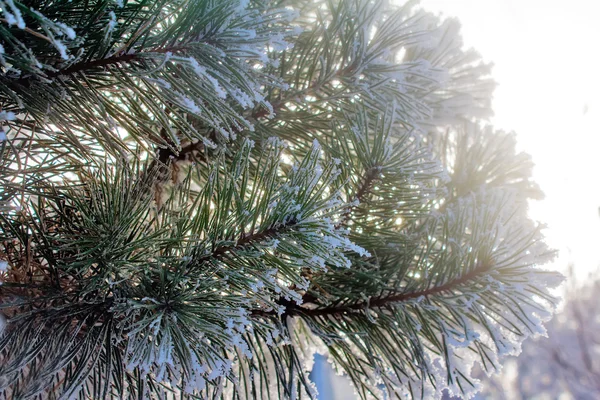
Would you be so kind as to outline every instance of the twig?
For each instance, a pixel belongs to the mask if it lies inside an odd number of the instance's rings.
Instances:
[[[49,43],[53,43],[51,39],[48,37],[44,35],[29,28],[25,27],[26,28],[20,29],[35,36],[49,42]],[[0,21],[9,24],[8,22],[9,21],[4,18],[0,18]]]
[[[364,202],[365,197],[370,191],[372,187],[374,182],[378,179],[379,175],[379,167],[375,166],[370,168],[367,172],[361,184],[354,197],[353,201],[357,201],[360,203]],[[350,218],[351,213],[355,206],[348,206],[344,211],[341,216],[340,220],[336,226],[338,228],[346,224]]]
[[[389,296],[371,298],[367,301],[347,306],[336,306],[317,309],[307,309],[288,302],[286,313],[288,315],[303,315],[313,317],[341,314],[352,311],[377,308],[381,308],[393,303],[402,302],[422,297],[426,297],[437,294],[454,290],[457,287],[477,278],[482,274],[490,270],[491,265],[482,263],[467,274],[438,286],[415,292],[405,293],[401,293]],[[274,316],[273,312],[267,312],[260,310],[254,310],[251,315],[264,316]]]

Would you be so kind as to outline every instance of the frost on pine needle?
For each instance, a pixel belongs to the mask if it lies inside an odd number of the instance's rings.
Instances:
[[[101,9],[79,0],[38,4],[33,10],[15,0],[0,0],[4,20],[1,59],[2,133],[0,147],[0,258],[0,301],[6,320],[0,343],[0,397],[185,398],[315,398],[316,391],[309,377],[315,351],[326,355],[336,371],[347,374],[361,398],[386,397],[439,398],[444,389],[467,398],[481,387],[473,373],[478,367],[490,374],[500,368],[504,356],[518,353],[525,338],[542,335],[557,302],[551,289],[561,278],[539,266],[553,257],[538,226],[527,217],[527,200],[543,196],[531,178],[532,158],[515,150],[515,135],[495,130],[475,119],[490,115],[491,91],[490,67],[474,51],[463,50],[456,20],[442,20],[409,4],[393,6],[382,0],[314,2],[274,9],[269,2],[109,2]]]
[[[117,25],[118,24],[116,14],[113,12],[115,11],[110,11],[109,14],[110,19],[106,28],[106,35],[107,39],[108,37],[114,30]]]
[[[6,22],[10,25],[16,25],[20,29],[25,29],[26,25],[22,15],[21,11],[15,4],[13,0],[5,0],[0,3],[0,7],[2,7],[2,12],[5,18]]]

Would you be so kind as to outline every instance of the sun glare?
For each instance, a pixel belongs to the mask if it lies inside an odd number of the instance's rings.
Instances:
[[[564,271],[569,263],[573,263],[576,275],[580,280],[598,268],[600,257],[596,249],[600,244],[600,181],[598,177],[600,170],[600,75],[597,71],[598,57],[595,40],[600,37],[600,25],[595,21],[600,9],[600,2],[584,0],[565,2],[557,0],[421,0],[422,8],[460,19],[465,46],[477,49],[485,60],[494,62],[493,77],[498,83],[493,102],[495,116],[491,121],[496,128],[516,131],[519,149],[531,154],[536,165],[532,175],[547,196],[544,200],[531,202],[530,213],[534,219],[549,224],[545,232],[549,243],[560,252],[554,267]]]

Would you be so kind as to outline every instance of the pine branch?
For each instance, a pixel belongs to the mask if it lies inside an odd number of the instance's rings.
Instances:
[[[456,27],[416,8],[369,0],[288,3],[223,1],[65,2],[39,5],[39,13],[15,0],[19,14],[7,3],[2,16],[3,114],[7,129],[0,142],[0,180],[8,189],[2,200],[23,207],[0,217],[0,235],[6,249],[0,253],[0,289],[27,305],[11,311],[5,334],[0,332],[0,397],[24,397],[36,391],[54,397],[170,397],[163,390],[181,391],[181,398],[221,398],[230,390],[234,398],[313,398],[304,361],[312,355],[311,338],[322,338],[338,368],[345,370],[362,397],[432,398],[444,388],[470,396],[472,358],[497,367],[496,357],[541,328],[538,316],[555,302],[543,273],[533,266],[543,263],[547,248],[517,201],[505,193],[509,186],[531,189],[527,159],[514,154],[514,142],[482,132],[449,131],[443,141],[433,136],[422,141],[415,131],[435,130],[475,116],[487,101],[485,71],[454,37]],[[26,29],[10,23],[23,13]],[[193,159],[201,162],[183,166],[176,162]],[[175,175],[174,185],[159,182]],[[435,213],[431,204],[444,204]]]
[[[188,159],[188,156],[192,155],[193,153],[202,151],[206,147],[202,141],[199,141],[182,147],[177,153],[170,147],[160,147],[156,153],[156,157],[150,165],[151,166],[147,169],[151,171],[156,167],[158,161],[161,165],[168,165],[173,162],[182,161]]]
[[[380,172],[380,166],[374,166],[367,170],[367,171],[358,190],[357,190],[353,200],[353,202],[363,203],[365,198],[370,192],[373,187],[374,182],[378,179]],[[340,220],[337,225],[338,228],[345,225],[349,220],[351,216],[352,211],[356,208],[356,205],[348,206],[342,214]]]
[[[200,141],[183,147],[178,151],[174,151],[171,147],[162,147],[157,150],[157,160],[166,165],[172,162],[182,161],[187,159],[188,155],[198,151],[202,151],[205,147],[203,142]],[[305,95],[310,95],[316,92],[323,84],[314,83],[305,89],[294,92],[290,95],[286,96],[271,104],[272,113],[275,114],[286,106],[287,103],[294,100],[299,96]],[[262,106],[261,108],[254,110],[250,116],[253,120],[260,120],[265,118],[272,114],[270,110]],[[213,141],[215,137],[215,130],[211,130],[212,134],[210,138]],[[240,129],[230,125],[230,129],[240,132]]]
[[[393,303],[396,303],[443,293],[455,290],[458,287],[477,279],[482,275],[490,271],[492,267],[491,265],[482,263],[467,274],[438,286],[431,287],[427,289],[415,292],[403,293],[382,297],[372,298],[368,301],[348,306],[336,306],[317,309],[308,309],[287,303],[293,307],[288,311],[288,315],[305,315],[310,317],[341,314],[349,311],[370,309],[375,308],[382,308]]]
[[[225,255],[232,252],[260,242],[264,240],[277,237],[290,229],[297,224],[297,221],[292,219],[287,223],[272,227],[265,230],[244,235],[239,239],[235,245],[218,246],[209,254],[201,257],[197,260],[200,262],[206,261],[212,258],[222,260],[225,256]]]
[[[181,161],[186,159],[188,155],[196,151],[200,151],[204,148],[204,144],[201,142],[197,142],[183,147],[177,153],[170,148],[159,148],[157,159],[164,164],[168,164],[169,160],[177,161]],[[316,95],[317,91],[327,82],[316,82],[304,89],[296,91],[276,101],[271,103],[272,113],[275,114],[286,106],[287,103],[293,101],[300,96]],[[250,118],[258,120],[268,117],[271,113],[271,111],[264,107],[255,110],[251,113]],[[232,130],[241,131],[233,126],[229,126]],[[338,75],[334,75],[333,79]],[[212,136],[211,140],[215,138]]]
[[[185,47],[175,46],[176,47],[150,49],[138,54],[126,54],[114,55],[110,57],[77,63],[70,66],[64,69],[51,72],[47,74],[47,78],[54,78],[60,76],[64,76],[73,75],[79,73],[84,73],[90,70],[106,67],[112,65],[129,62],[138,61],[144,59],[139,54],[150,53],[154,53],[165,54],[169,52],[175,52],[185,50]],[[33,80],[34,75],[30,75],[17,80],[18,83],[24,85],[29,85],[29,81]]]

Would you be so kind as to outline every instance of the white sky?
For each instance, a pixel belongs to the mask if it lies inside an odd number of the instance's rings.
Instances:
[[[550,243],[560,250],[560,256],[554,266],[563,270],[569,262],[573,262],[578,278],[583,278],[600,264],[600,68],[600,0],[421,0],[422,7],[427,10],[457,17],[461,22],[465,45],[477,49],[485,60],[494,62],[493,77],[498,83],[493,104],[495,116],[491,122],[498,128],[517,131],[519,148],[532,155],[535,163],[534,178],[546,194],[546,200],[531,204],[531,216],[549,224],[546,234]]]

